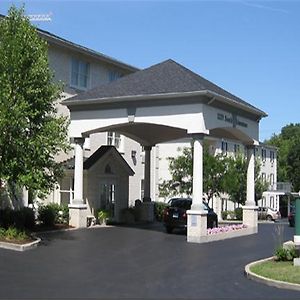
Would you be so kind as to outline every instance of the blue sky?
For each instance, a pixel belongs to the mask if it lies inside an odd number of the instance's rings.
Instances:
[[[10,5],[24,3],[27,14],[52,13],[52,22],[34,23],[39,27],[75,42],[141,68],[147,67],[169,58],[173,59],[268,113],[270,115],[261,121],[260,132],[260,139],[263,140],[280,131],[281,127],[287,124],[300,122],[300,1],[244,1],[240,0],[216,1],[110,1],[34,0],[14,1],[0,0],[0,13],[6,14]]]

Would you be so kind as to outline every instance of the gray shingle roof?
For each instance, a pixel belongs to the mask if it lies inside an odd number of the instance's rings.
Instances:
[[[83,169],[87,170],[91,167],[108,152],[111,151],[117,156],[118,156],[123,163],[124,166],[128,169],[130,174],[134,175],[134,172],[127,162],[123,157],[116,149],[114,146],[113,146],[104,145],[100,147],[89,157],[84,157],[83,168]],[[70,169],[71,170],[75,168],[75,157],[72,157],[61,163],[66,169]]]
[[[65,100],[65,105],[70,101],[77,101],[99,99],[113,97],[121,97],[139,95],[150,95],[157,94],[178,93],[202,91],[209,91],[230,99],[234,101],[247,106],[250,108],[258,110],[258,109],[240,98],[230,93],[204,78],[176,62],[170,59],[126,76],[111,83],[102,85],[91,90],[81,93],[74,97]]]

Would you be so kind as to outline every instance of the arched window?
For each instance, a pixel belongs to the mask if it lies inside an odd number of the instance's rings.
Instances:
[[[105,173],[108,174],[112,174],[112,170],[110,165],[108,163],[105,168]]]

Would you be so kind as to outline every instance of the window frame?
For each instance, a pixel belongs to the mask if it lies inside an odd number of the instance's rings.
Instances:
[[[90,63],[81,59],[75,57],[71,57],[70,64],[70,87],[73,88],[84,91],[89,89],[90,88],[91,76],[91,70],[90,72],[91,67]],[[86,78],[86,86],[80,85],[80,78],[81,76],[85,76]],[[87,73],[85,74],[82,73],[80,69],[80,65],[81,66],[84,64],[86,68],[87,66]],[[77,84],[73,82],[73,74],[76,73],[77,77]],[[75,62],[79,63],[78,64],[78,70],[74,71],[73,68]]]

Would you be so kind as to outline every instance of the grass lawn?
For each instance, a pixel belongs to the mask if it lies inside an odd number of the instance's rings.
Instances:
[[[300,267],[295,267],[293,266],[293,262],[289,261],[285,262],[286,261],[281,261],[277,262],[272,260],[271,261],[267,261],[262,263],[257,264],[251,267],[250,270],[258,275],[275,280],[277,280],[291,283],[295,283],[300,284]]]

